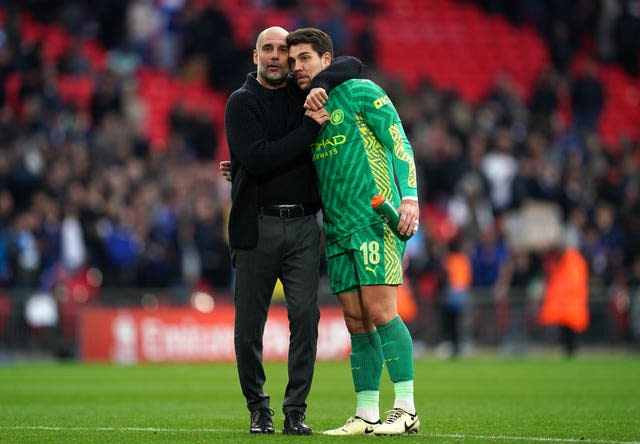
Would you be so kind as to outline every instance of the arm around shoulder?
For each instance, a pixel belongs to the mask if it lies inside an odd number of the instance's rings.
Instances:
[[[358,58],[351,56],[341,56],[335,58],[333,62],[324,70],[317,75],[313,80],[311,86],[313,88],[317,87],[324,88],[328,92],[345,81],[355,78],[359,78],[362,74],[364,70],[364,65]]]
[[[228,100],[225,113],[225,125],[227,142],[230,151],[250,174],[258,176],[268,174],[274,170],[290,162],[306,150],[310,144],[314,142],[320,130],[321,126],[312,119],[305,117],[301,125],[279,139],[270,141],[266,131],[268,125],[267,116],[250,93],[241,93],[235,92]]]

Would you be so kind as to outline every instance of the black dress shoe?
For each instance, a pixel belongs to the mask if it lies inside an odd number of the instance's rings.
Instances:
[[[262,408],[251,412],[250,417],[251,421],[250,428],[250,433],[254,433],[273,434],[274,430],[272,419],[274,412],[270,409],[266,408]]]
[[[293,411],[286,414],[284,423],[283,434],[294,435],[312,435],[312,429],[304,422],[305,416],[302,412]]]

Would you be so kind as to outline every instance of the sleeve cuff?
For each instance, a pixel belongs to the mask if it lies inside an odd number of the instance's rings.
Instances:
[[[312,118],[308,116],[304,116],[303,119],[303,127],[307,130],[311,132],[312,132],[314,137],[317,137],[323,126],[318,123]]]

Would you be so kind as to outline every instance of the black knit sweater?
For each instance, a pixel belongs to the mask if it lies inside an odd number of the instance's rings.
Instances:
[[[320,210],[321,205],[314,168],[311,161],[309,147],[315,140],[321,128],[314,120],[304,115],[303,105],[306,92],[301,92],[292,76],[288,79],[286,87],[273,90],[265,88],[256,80],[256,73],[250,73],[241,88],[232,93],[227,102],[225,114],[225,129],[232,167],[232,205],[229,223],[229,241],[232,249],[250,249],[256,246],[258,237],[257,220],[259,207],[269,205],[299,203],[311,208]],[[327,92],[344,81],[359,76],[364,68],[359,60],[352,57],[339,57],[325,70],[316,76],[311,87],[323,87]]]

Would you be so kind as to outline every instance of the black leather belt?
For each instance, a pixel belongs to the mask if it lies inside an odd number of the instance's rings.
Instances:
[[[308,215],[315,214],[315,212],[301,204],[294,205],[274,205],[270,206],[260,207],[259,211],[261,215],[278,217],[284,219],[307,216]]]

